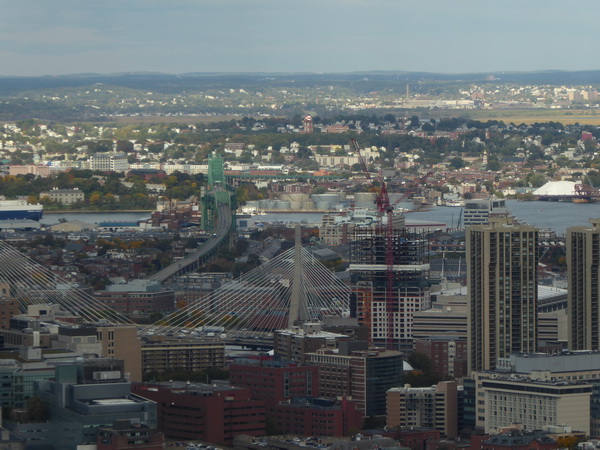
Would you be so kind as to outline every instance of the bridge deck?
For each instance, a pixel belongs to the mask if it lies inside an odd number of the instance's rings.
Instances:
[[[168,266],[148,278],[162,283],[171,278],[182,274],[191,272],[197,269],[201,263],[206,258],[214,253],[227,237],[231,228],[233,217],[229,205],[221,204],[218,208],[219,223],[215,234],[209,239],[197,250],[179,261]]]

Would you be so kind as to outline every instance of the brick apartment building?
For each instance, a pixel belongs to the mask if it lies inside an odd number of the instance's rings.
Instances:
[[[429,339],[415,339],[415,350],[416,352],[425,354],[430,357],[432,362],[434,371],[444,377],[450,377],[458,379],[467,376],[468,354],[468,348],[467,341],[450,336],[451,337],[433,337]]]

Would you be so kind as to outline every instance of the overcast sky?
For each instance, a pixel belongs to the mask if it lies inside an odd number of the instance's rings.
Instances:
[[[600,69],[598,50],[600,42],[600,0],[559,1],[555,0],[309,0],[300,1],[280,0],[56,0],[0,0],[0,76],[53,75],[94,72],[102,74],[145,71],[171,73],[206,72],[344,72],[382,70],[422,71],[451,73],[508,71]]]

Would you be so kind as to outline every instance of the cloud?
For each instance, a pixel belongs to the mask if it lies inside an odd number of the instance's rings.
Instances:
[[[313,71],[420,70],[450,72],[555,68],[579,68],[583,64],[593,64],[585,54],[594,54],[600,31],[593,22],[600,11],[598,0],[580,0],[575,8],[565,8],[564,2],[555,0],[506,0],[502,2],[489,2],[478,0],[305,0],[298,2],[274,0],[107,0],[100,2],[61,0],[60,5],[46,0],[25,0],[21,2],[3,2],[0,18],[0,47],[11,55],[11,65],[2,65],[0,75],[28,74],[21,70],[35,70],[35,57],[51,73],[161,70],[170,73],[231,70],[238,71]]]

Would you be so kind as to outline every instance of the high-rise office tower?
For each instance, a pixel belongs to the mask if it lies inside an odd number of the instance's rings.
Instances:
[[[490,217],[490,224],[467,227],[466,235],[467,257],[467,279],[469,295],[469,372],[476,370],[495,370],[497,359],[507,357],[514,352],[536,352],[537,280],[537,266],[538,232],[536,228],[526,225],[514,225],[510,217]]]
[[[569,322],[568,331],[570,350],[600,350],[600,293],[599,289],[600,273],[600,219],[590,219],[591,227],[580,226],[568,228],[566,235],[568,274],[568,318]]]

